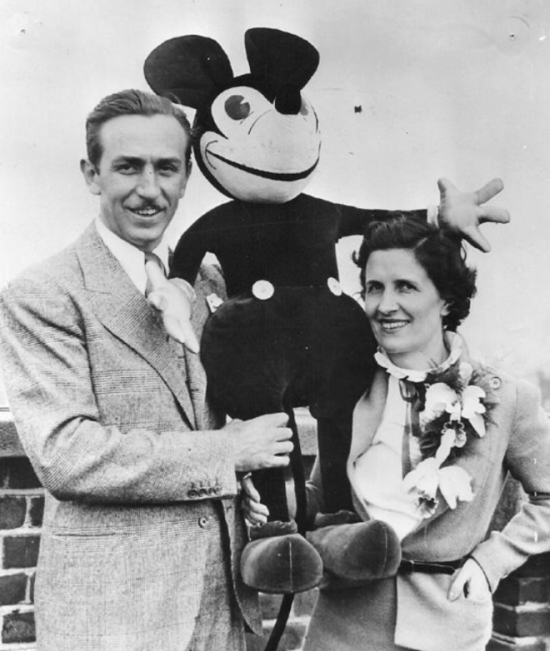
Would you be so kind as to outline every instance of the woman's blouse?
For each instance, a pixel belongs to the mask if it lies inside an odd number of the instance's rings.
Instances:
[[[422,381],[432,369],[411,371],[394,366],[381,349],[376,355],[377,362],[389,373],[387,399],[381,423],[369,448],[358,457],[354,464],[356,484],[371,518],[381,520],[390,525],[401,539],[414,530],[424,518],[415,503],[415,498],[406,491],[403,484],[404,474],[415,467],[421,461],[421,457],[417,439],[406,432],[407,416],[410,406],[402,397],[400,387],[400,379],[407,378],[416,382]],[[436,370],[447,368],[457,360],[461,352],[461,340],[459,336],[448,333],[446,340],[450,350],[450,356]],[[408,437],[404,445],[404,436]]]

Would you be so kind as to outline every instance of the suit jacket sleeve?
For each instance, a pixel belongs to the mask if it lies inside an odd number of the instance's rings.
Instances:
[[[540,403],[540,394],[536,388],[520,380],[517,385],[515,419],[509,434],[510,438],[505,458],[505,464],[513,477],[520,481],[529,499],[501,532],[492,532],[489,538],[475,549],[472,555],[484,571],[492,590],[496,589],[499,581],[525,562],[529,556],[550,550],[550,422]]]
[[[165,424],[156,431],[128,426],[132,421],[132,414],[122,415],[126,398],[133,389],[132,378],[119,378],[121,427],[115,423],[105,426],[95,393],[94,383],[105,381],[105,377],[91,376],[92,355],[101,356],[101,348],[93,344],[85,330],[81,310],[72,296],[55,278],[41,277],[37,274],[13,283],[0,297],[0,354],[10,405],[22,443],[44,487],[58,499],[97,503],[157,503],[221,497],[237,493],[231,437],[219,431],[192,431],[180,416],[169,390],[143,359],[150,385],[144,389],[158,395],[158,421]]]

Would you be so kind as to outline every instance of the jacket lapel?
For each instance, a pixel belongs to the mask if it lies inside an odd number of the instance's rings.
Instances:
[[[368,515],[358,489],[356,480],[355,463],[360,455],[370,446],[382,419],[388,391],[387,378],[386,373],[378,368],[370,389],[358,402],[354,410],[352,426],[352,439],[350,453],[348,461],[348,474],[352,490],[352,498],[357,512],[365,519],[369,519]]]
[[[92,224],[77,243],[76,250],[83,274],[86,288],[89,292],[93,311],[97,317],[112,334],[139,354],[154,368],[176,397],[191,427],[195,426],[194,410],[186,383],[185,373],[179,364],[169,343],[160,318],[132,282],[116,259],[105,245]]]

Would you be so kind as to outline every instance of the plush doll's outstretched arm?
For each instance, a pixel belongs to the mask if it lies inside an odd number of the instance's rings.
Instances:
[[[500,179],[494,179],[475,192],[461,192],[449,181],[441,178],[438,183],[440,194],[440,202],[437,213],[438,220],[440,225],[444,224],[452,230],[458,233],[473,246],[485,252],[489,252],[491,248],[489,243],[479,229],[480,225],[487,222],[502,223],[507,223],[511,220],[508,211],[498,207],[485,205],[505,187]],[[339,205],[341,219],[339,237],[344,237],[350,235],[362,234],[369,221],[382,219],[394,213],[382,210],[371,210]],[[401,211],[409,217],[427,219],[429,213],[425,210],[415,210],[411,211]]]

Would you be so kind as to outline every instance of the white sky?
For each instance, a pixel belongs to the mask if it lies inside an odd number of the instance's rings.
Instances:
[[[320,51],[321,65],[305,91],[320,116],[324,141],[320,168],[306,191],[323,198],[370,208],[412,208],[438,202],[436,178],[446,176],[462,189],[475,189],[496,175],[502,177],[507,187],[494,202],[509,208],[514,222],[508,226],[484,228],[494,247],[491,255],[471,254],[479,270],[479,292],[465,330],[473,350],[527,378],[544,371],[550,376],[550,216],[550,43],[550,4],[545,0],[227,0],[1,0],[0,5],[0,81],[3,95],[0,110],[0,285],[33,262],[50,255],[74,239],[96,215],[96,199],[87,193],[77,165],[84,152],[84,121],[88,112],[104,95],[127,87],[147,88],[142,72],[143,60],[162,40],[194,32],[216,38],[227,52],[236,75],[247,72],[243,35],[247,27],[268,26],[291,31],[311,41]],[[207,184],[196,167],[170,235],[175,240],[189,222],[225,199]],[[351,283],[355,272],[344,268],[344,278]]]

